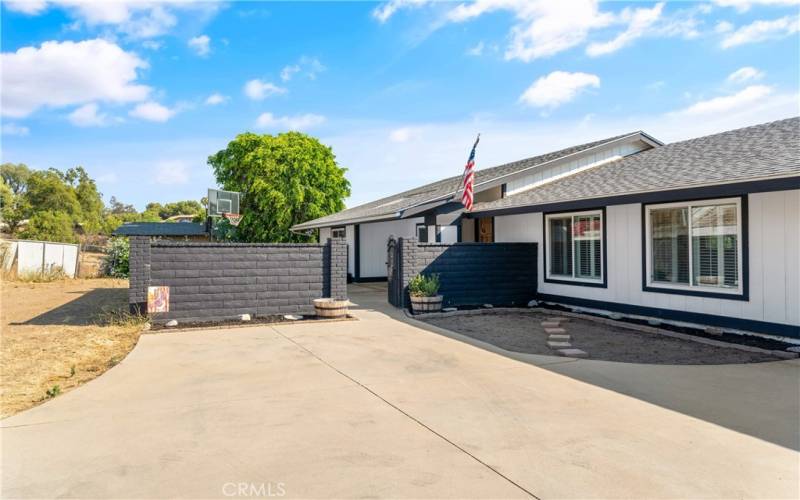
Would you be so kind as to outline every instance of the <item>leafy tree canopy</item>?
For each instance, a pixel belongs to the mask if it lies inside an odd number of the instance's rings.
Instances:
[[[25,239],[60,242],[74,243],[78,241],[74,228],[73,219],[66,213],[47,210],[38,212],[31,216],[25,229],[21,232],[20,236]]]
[[[350,183],[345,177],[346,169],[339,166],[331,149],[312,137],[298,132],[287,132],[276,136],[247,133],[241,134],[228,144],[227,148],[209,157],[208,163],[212,166],[218,183],[225,189],[242,192],[240,210],[242,218],[237,230],[238,240],[255,242],[302,242],[310,240],[308,236],[291,233],[290,226],[333,213],[344,209],[344,199],[350,195]]]
[[[5,183],[15,195],[23,194],[27,186],[28,179],[32,171],[24,164],[3,163],[0,167],[0,175]]]

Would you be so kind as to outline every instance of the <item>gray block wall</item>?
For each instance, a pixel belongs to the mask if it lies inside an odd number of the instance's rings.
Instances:
[[[143,295],[146,310],[146,286],[170,286],[170,312],[158,314],[158,320],[211,321],[237,318],[241,314],[264,316],[288,314],[314,314],[313,299],[324,297],[346,299],[346,242],[342,239],[333,239],[324,244],[248,244],[195,242],[148,241],[145,249],[136,252],[143,257],[131,266],[130,303],[139,303]]]
[[[415,238],[399,238],[398,246],[399,273],[403,290],[403,307],[409,306],[408,282],[419,273],[429,274],[439,273],[441,283],[440,294],[444,296],[444,306],[455,306],[481,305],[487,303],[497,306],[520,306],[535,298],[537,290],[537,243],[419,243]]]
[[[146,313],[147,307],[147,289],[150,279],[150,237],[146,236],[131,236],[129,240],[130,251],[129,256],[129,304],[130,312],[134,314],[142,314]]]

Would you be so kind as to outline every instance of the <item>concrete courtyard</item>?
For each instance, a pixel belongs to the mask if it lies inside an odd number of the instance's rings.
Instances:
[[[2,422],[2,497],[124,497],[129,498],[267,496],[315,498],[387,497],[418,498],[797,498],[800,493],[800,455],[797,451],[797,405],[800,365],[795,361],[717,367],[662,367],[568,360],[543,356],[525,358],[408,321],[386,304],[381,286],[352,287],[358,321],[296,324],[146,335],[123,362],[87,385]]]

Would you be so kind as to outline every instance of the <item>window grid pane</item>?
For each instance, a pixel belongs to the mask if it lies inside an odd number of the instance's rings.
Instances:
[[[551,238],[550,251],[550,275],[573,277],[572,266],[572,242],[571,217],[555,218],[550,219],[550,234]]]
[[[588,215],[586,216],[575,216],[573,223],[573,235],[575,250],[575,277],[586,279],[599,279],[601,276],[601,267],[600,262],[601,252],[600,248],[601,238],[600,215]]]
[[[650,234],[651,281],[702,287],[735,288],[739,287],[739,221],[738,206],[734,204],[719,204],[717,205],[689,205],[681,207],[657,208],[649,210]]]
[[[672,283],[689,284],[689,244],[688,207],[683,207],[673,208],[655,209],[650,211],[651,233],[651,253],[652,281]]]

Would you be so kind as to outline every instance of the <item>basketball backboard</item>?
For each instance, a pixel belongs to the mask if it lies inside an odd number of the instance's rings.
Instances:
[[[220,217],[226,214],[239,214],[240,206],[240,192],[227,191],[210,188],[208,190],[208,217]]]

